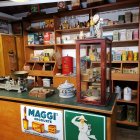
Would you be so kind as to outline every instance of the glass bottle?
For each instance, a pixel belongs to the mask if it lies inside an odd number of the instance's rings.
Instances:
[[[45,53],[44,57],[44,61],[49,61],[50,59],[49,53]]]
[[[26,115],[26,107],[24,107],[24,114],[23,123],[23,127],[26,131],[28,128],[28,121]]]

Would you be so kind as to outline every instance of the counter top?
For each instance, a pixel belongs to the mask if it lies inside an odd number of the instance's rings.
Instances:
[[[69,99],[60,98],[58,94],[58,91],[56,90],[55,94],[49,97],[45,98],[41,98],[33,97],[28,95],[28,92],[17,93],[16,91],[12,91],[0,90],[0,99],[3,100],[18,102],[23,103],[29,103],[35,105],[40,105],[52,107],[66,109],[80,110],[83,111],[96,112],[100,114],[104,114],[109,115],[113,114],[113,112],[116,100],[116,94],[113,94],[107,106],[98,106],[85,104],[81,103],[77,103],[76,98],[77,97],[67,98]]]

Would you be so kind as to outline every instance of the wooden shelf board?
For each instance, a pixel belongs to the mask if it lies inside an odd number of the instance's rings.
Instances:
[[[54,29],[49,28],[45,28],[37,29],[33,28],[35,29],[25,30],[30,33],[41,32],[46,32],[46,31],[50,32],[54,32]]]
[[[76,48],[76,44],[56,44],[56,47],[62,47],[64,49],[75,49]]]
[[[56,46],[76,46],[76,44],[56,44]]]
[[[112,80],[116,80],[125,81],[139,81],[139,74],[128,74],[116,73],[112,73]]]
[[[56,30],[56,32],[68,33],[73,32],[88,31],[91,30],[88,28],[90,27],[86,27],[82,28],[78,28],[70,29]]]
[[[126,120],[122,121],[117,120],[116,123],[121,124],[133,126],[139,126],[139,123],[137,122],[130,122]]]
[[[137,61],[113,61],[110,63],[140,63]]]
[[[56,61],[28,61],[25,63],[56,63]]]
[[[30,45],[26,45],[26,47],[51,47],[55,45],[56,44],[47,44],[49,45],[41,44],[43,45],[39,44],[32,44]]]
[[[42,76],[53,77],[54,76],[53,71],[49,71],[39,70],[30,70],[29,73],[29,75],[34,76]]]
[[[130,101],[128,101],[121,99],[122,100],[117,100],[118,103],[126,103],[133,104],[137,104],[137,99],[135,98]]]
[[[133,23],[127,23],[115,25],[105,26],[103,26],[103,30],[106,31],[118,29],[127,29],[138,28],[139,27],[139,23],[137,22]]]
[[[125,46],[127,47],[130,46],[128,47],[133,46],[138,46],[138,44],[139,40],[127,40],[125,41],[113,41],[112,44],[113,47],[124,47]]]
[[[116,10],[124,8],[136,7],[134,6],[138,7],[139,5],[139,0],[135,0],[131,1],[133,0],[130,0],[126,1],[122,1],[114,3],[106,4],[99,6],[93,7],[93,11],[94,10],[97,12],[101,12],[113,10]]]

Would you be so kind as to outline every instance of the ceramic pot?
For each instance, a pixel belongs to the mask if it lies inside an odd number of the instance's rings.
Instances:
[[[60,85],[59,86],[58,88],[59,92],[59,96],[63,98],[70,98],[74,96],[75,94],[75,89],[73,84],[67,82],[67,81],[66,79],[65,83],[64,83]]]

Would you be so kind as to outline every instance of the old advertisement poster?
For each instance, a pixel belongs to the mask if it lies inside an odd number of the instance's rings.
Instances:
[[[52,108],[42,108],[31,106],[21,105],[21,122],[22,132],[23,132],[27,133],[44,137],[48,138],[52,140],[63,140],[63,110],[56,110]]]

